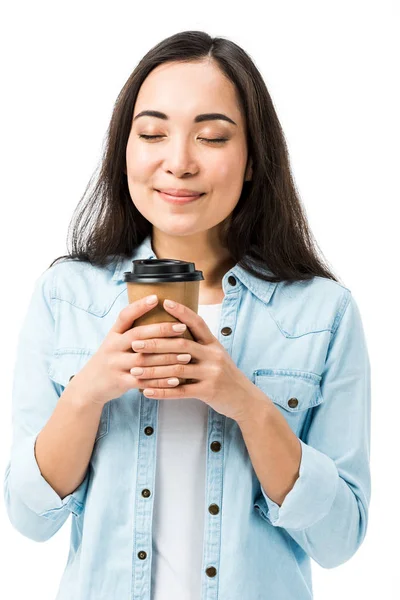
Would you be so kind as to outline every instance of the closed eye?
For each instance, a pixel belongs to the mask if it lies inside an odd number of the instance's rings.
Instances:
[[[198,139],[212,143],[223,143],[227,141],[229,140],[226,138],[218,138],[212,139],[202,138],[198,138]],[[152,139],[161,138],[165,136],[157,135],[152,136],[150,135],[141,134],[140,133],[139,138],[148,139]]]

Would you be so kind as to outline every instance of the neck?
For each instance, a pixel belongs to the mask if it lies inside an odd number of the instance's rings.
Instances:
[[[222,289],[222,278],[227,271],[235,265],[227,249],[222,247],[219,240],[215,234],[213,234],[214,230],[210,230],[189,236],[171,236],[153,228],[152,237],[152,247],[158,259],[166,258],[170,258],[194,263],[197,270],[202,271],[204,280],[200,282],[200,287],[204,289]]]

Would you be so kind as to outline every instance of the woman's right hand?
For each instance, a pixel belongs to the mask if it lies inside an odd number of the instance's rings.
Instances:
[[[148,339],[162,337],[172,337],[181,336],[183,332],[176,332],[171,328],[176,322],[157,323],[135,327],[133,325],[134,321],[157,305],[158,300],[149,305],[146,301],[149,295],[128,305],[121,310],[115,323],[96,352],[85,365],[74,377],[69,384],[79,390],[79,395],[84,397],[86,401],[104,405],[109,400],[117,398],[132,388],[144,388],[144,380],[137,379],[130,373],[130,369],[139,365],[134,357],[139,355],[132,350],[132,341],[139,339]],[[142,354],[140,366],[169,365],[178,363],[177,354]],[[171,388],[166,379],[159,379],[159,387]],[[189,362],[190,358],[188,354],[188,360],[183,363]]]

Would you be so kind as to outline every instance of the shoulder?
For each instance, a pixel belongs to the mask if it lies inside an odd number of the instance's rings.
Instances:
[[[103,316],[108,310],[116,295],[122,291],[111,281],[115,268],[115,263],[110,263],[106,266],[97,266],[85,261],[73,259],[64,259],[49,268],[37,279],[36,286],[44,287],[51,300],[69,303],[99,316]]]
[[[351,293],[350,289],[339,283],[331,279],[318,276],[314,276],[311,280],[291,282],[281,282],[280,287],[280,292],[285,298],[294,300],[298,302],[303,302],[314,301],[318,304],[323,303],[336,303],[349,298]]]
[[[309,280],[292,282],[280,282],[275,291],[271,305],[271,310],[273,317],[283,332],[291,336],[303,335],[304,333],[328,330],[334,331],[351,298],[351,291],[343,285],[331,279],[316,276]]]

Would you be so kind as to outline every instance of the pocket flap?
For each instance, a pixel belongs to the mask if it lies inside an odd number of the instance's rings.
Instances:
[[[49,367],[49,377],[64,388],[68,385],[69,381],[84,367],[93,354],[89,352],[75,351],[72,350],[54,354]],[[108,433],[109,429],[110,409],[110,402],[107,402],[103,407],[95,442]]]
[[[51,379],[60,384],[65,388],[73,376],[79,372],[92,356],[92,353],[87,352],[69,351],[54,354],[49,367],[49,375]]]
[[[258,387],[273,401],[289,412],[294,413],[319,405],[323,400],[320,387],[321,376],[314,373],[303,371],[287,369],[260,369],[253,372],[254,383]]]

